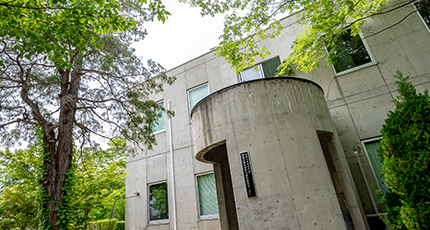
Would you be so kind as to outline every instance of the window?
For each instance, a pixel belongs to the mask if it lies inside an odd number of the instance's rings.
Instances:
[[[167,183],[165,183],[167,182],[149,185],[149,218],[150,222],[154,222],[154,221],[158,223],[168,222],[168,204]]]
[[[379,156],[380,140],[378,139],[379,140],[375,140],[364,142],[363,141],[368,158],[371,163],[374,174],[378,182],[379,186],[379,187],[384,193],[388,192],[388,188],[385,184],[384,182],[384,178],[381,172],[382,164],[381,160]]]
[[[191,111],[193,108],[198,102],[209,94],[208,84],[204,84],[206,85],[203,85],[188,91],[189,107],[189,113],[191,113]]]
[[[352,69],[356,67],[364,65],[372,62],[371,57],[367,50],[365,45],[359,36],[352,37],[350,29],[343,33],[337,42],[337,48],[333,53],[337,56],[333,59],[334,63],[333,66],[336,73],[340,73],[344,71]]]
[[[430,0],[422,0],[415,3],[414,4],[414,5],[421,16],[423,20],[429,29],[430,29]]]
[[[200,218],[204,219],[207,218],[213,218],[218,217],[218,211],[217,198],[215,184],[214,174],[210,172],[210,174],[201,175],[197,176],[198,194],[199,206]]]
[[[154,124],[154,128],[153,131],[154,133],[157,132],[161,131],[165,129],[165,125],[164,114],[163,110],[157,110],[157,113],[162,115],[161,116],[161,118],[160,116]],[[162,101],[158,103],[159,106],[164,107],[164,102]]]
[[[278,57],[271,59],[255,66],[244,70],[239,75],[239,81],[243,82],[244,81],[248,81],[256,79],[265,78],[271,78],[275,76],[278,73],[277,68],[281,63],[279,57]]]

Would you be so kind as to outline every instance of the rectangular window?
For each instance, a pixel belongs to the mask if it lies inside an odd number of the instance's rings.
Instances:
[[[201,175],[197,176],[198,193],[199,207],[200,216],[202,219],[209,218],[213,218],[218,217],[218,210],[216,190],[215,183],[214,175],[215,174],[211,173],[209,174]]]
[[[149,185],[149,219],[152,223],[152,221],[160,222],[168,222],[169,217],[168,212],[168,201],[167,184],[168,183],[164,182],[163,183],[153,184]]]
[[[430,0],[422,0],[415,3],[414,4],[415,7],[419,13],[424,22],[430,30]]]
[[[193,108],[198,102],[209,94],[208,84],[204,84],[206,85],[203,85],[188,91],[189,113],[190,113]]]
[[[164,114],[163,110],[157,110],[157,113],[161,115],[154,124],[154,128],[153,131],[154,133],[157,132],[161,131],[165,129],[165,125]],[[158,105],[162,107],[164,107],[164,102],[162,101],[157,103],[159,104]]]
[[[368,51],[360,36],[352,37],[350,28],[344,33],[342,34],[337,42],[337,47],[334,53],[337,57],[333,58],[334,63],[333,66],[336,73],[340,73],[372,62],[372,59]],[[330,47],[327,48],[330,50]]]
[[[271,59],[257,65],[253,67],[245,69],[239,74],[240,82],[263,78],[270,78],[274,77],[278,73],[277,68],[281,63],[279,57],[278,57]]]
[[[387,186],[386,186],[384,182],[384,178],[381,172],[382,166],[382,162],[379,155],[380,141],[381,140],[375,140],[371,141],[363,142],[368,158],[372,166],[373,171],[379,185],[379,188],[385,193],[389,191]]]

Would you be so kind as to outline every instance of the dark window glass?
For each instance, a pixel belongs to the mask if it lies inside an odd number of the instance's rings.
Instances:
[[[167,187],[167,183],[159,183],[161,184],[157,184],[151,185],[149,187],[149,199],[150,217],[150,221],[155,220],[169,219],[168,212],[168,204]]]
[[[361,39],[358,35],[354,37],[351,34],[349,29],[342,35],[341,35],[338,41],[338,45],[336,51],[333,53],[337,56],[334,59],[334,67],[337,73],[371,62],[370,56],[366,49],[366,48]]]
[[[280,61],[279,57],[278,57],[271,59],[261,64],[263,69],[265,79],[266,78],[270,78],[275,77],[278,72],[277,69],[277,67],[281,64]]]
[[[430,28],[430,0],[423,0],[418,2],[417,2],[414,4],[424,21],[429,28]]]

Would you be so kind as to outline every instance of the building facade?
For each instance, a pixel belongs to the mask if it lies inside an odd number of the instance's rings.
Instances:
[[[382,229],[387,227],[377,218],[382,209],[373,190],[375,186],[387,191],[379,173],[380,164],[377,151],[379,144],[380,132],[388,111],[395,108],[393,101],[397,95],[394,75],[397,68],[408,76],[419,92],[430,87],[430,20],[428,12],[418,10],[426,1],[421,1],[375,17],[367,21],[360,36],[352,37],[347,33],[343,38],[343,44],[338,53],[339,59],[334,66],[328,65],[322,61],[321,67],[308,73],[297,72],[290,78],[273,78],[280,61],[290,54],[295,35],[303,30],[293,15],[282,20],[284,29],[280,35],[273,39],[260,42],[272,53],[267,59],[258,61],[256,67],[245,70],[237,76],[222,59],[214,57],[213,53],[207,53],[169,71],[168,75],[178,77],[174,83],[152,97],[166,108],[175,111],[175,117],[165,116],[159,121],[155,135],[158,144],[151,150],[136,149],[136,154],[127,158],[127,169],[129,173],[126,184],[126,229],[168,230],[239,229]],[[387,8],[394,8],[406,2],[401,0],[393,0]]]

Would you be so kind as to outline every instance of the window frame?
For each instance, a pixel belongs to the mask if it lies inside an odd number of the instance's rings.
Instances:
[[[365,144],[368,143],[374,142],[378,140],[379,140],[379,143],[382,139],[382,136],[377,137],[364,140],[361,141],[362,146],[366,156],[367,160],[369,163],[370,169],[371,167],[372,174],[376,182],[376,184],[379,190],[383,191],[381,186],[380,181],[377,176],[375,171],[371,160]],[[384,162],[380,162],[381,164]]]
[[[334,72],[336,77],[351,73],[356,71],[370,67],[376,65],[377,63],[368,45],[366,40],[364,38],[362,32],[359,32],[358,36],[359,36],[371,60],[370,62],[365,64],[348,69],[340,72],[337,72],[333,64],[331,66]],[[327,53],[328,53],[328,50],[326,46],[325,48]]]
[[[210,95],[210,91],[209,84],[210,83],[206,82],[205,83],[195,86],[187,90],[187,99],[188,113],[190,121],[191,123],[191,112],[195,105],[192,107],[191,108],[191,103],[190,92],[197,89],[202,87],[206,85],[207,85],[208,93],[206,96],[199,100],[196,104],[202,100],[209,95]]]
[[[164,224],[168,224],[170,223],[169,206],[169,200],[168,198],[169,194],[168,189],[169,191],[169,186],[166,179],[162,181],[159,181],[147,184],[147,207],[147,211],[148,225],[155,225]],[[167,211],[168,217],[167,219],[151,220],[151,215],[150,196],[150,187],[154,185],[162,184],[165,183],[167,187],[166,191],[167,193]]]
[[[164,111],[162,111],[163,115],[162,114],[163,123],[164,121],[163,129],[156,131],[155,131],[151,134],[155,134],[153,135],[160,133],[165,132],[166,128],[165,130],[165,115]],[[164,107],[164,100],[160,100],[156,102],[159,106],[161,102],[162,103],[163,103],[162,107],[163,106]]]
[[[239,73],[238,78],[239,82],[246,82],[243,79],[243,73],[244,71],[249,69],[253,69],[257,67],[259,70],[258,69],[259,76],[258,80],[259,79],[265,78],[264,76],[264,72],[262,71],[262,67],[261,63],[259,63],[251,67],[247,68],[243,70]],[[257,80],[258,79],[253,79],[253,80]],[[254,72],[258,72],[256,71],[254,70]]]
[[[419,11],[415,4],[422,1],[423,0],[416,0],[418,1],[413,1],[415,2],[411,3],[419,17],[423,23],[426,28],[429,33],[430,31],[430,25],[427,25],[427,24],[424,19],[420,12]]]
[[[206,172],[200,173],[195,175],[195,181],[196,187],[195,185],[196,190],[197,206],[198,214],[198,218],[199,220],[203,220],[218,219],[219,217],[218,197],[218,195],[216,189],[216,183],[215,186],[215,190],[217,202],[217,208],[218,212],[217,214],[201,215],[200,204],[199,188],[198,177],[201,176],[212,174],[213,174],[215,178],[215,175],[213,171],[208,171],[210,172]]]
[[[259,76],[261,76],[257,79],[252,79],[254,80],[263,79],[267,77],[264,74],[264,70],[262,64],[266,62],[268,62],[274,59],[278,58],[281,64],[282,64],[282,61],[279,56],[276,56],[269,59],[266,59],[263,61],[254,65],[254,66],[246,68],[240,72],[237,76],[238,76],[238,80],[240,84],[240,82],[246,82],[243,79],[243,72],[246,70],[254,68],[256,68],[256,66],[259,70]],[[248,80],[251,81],[253,80]]]

